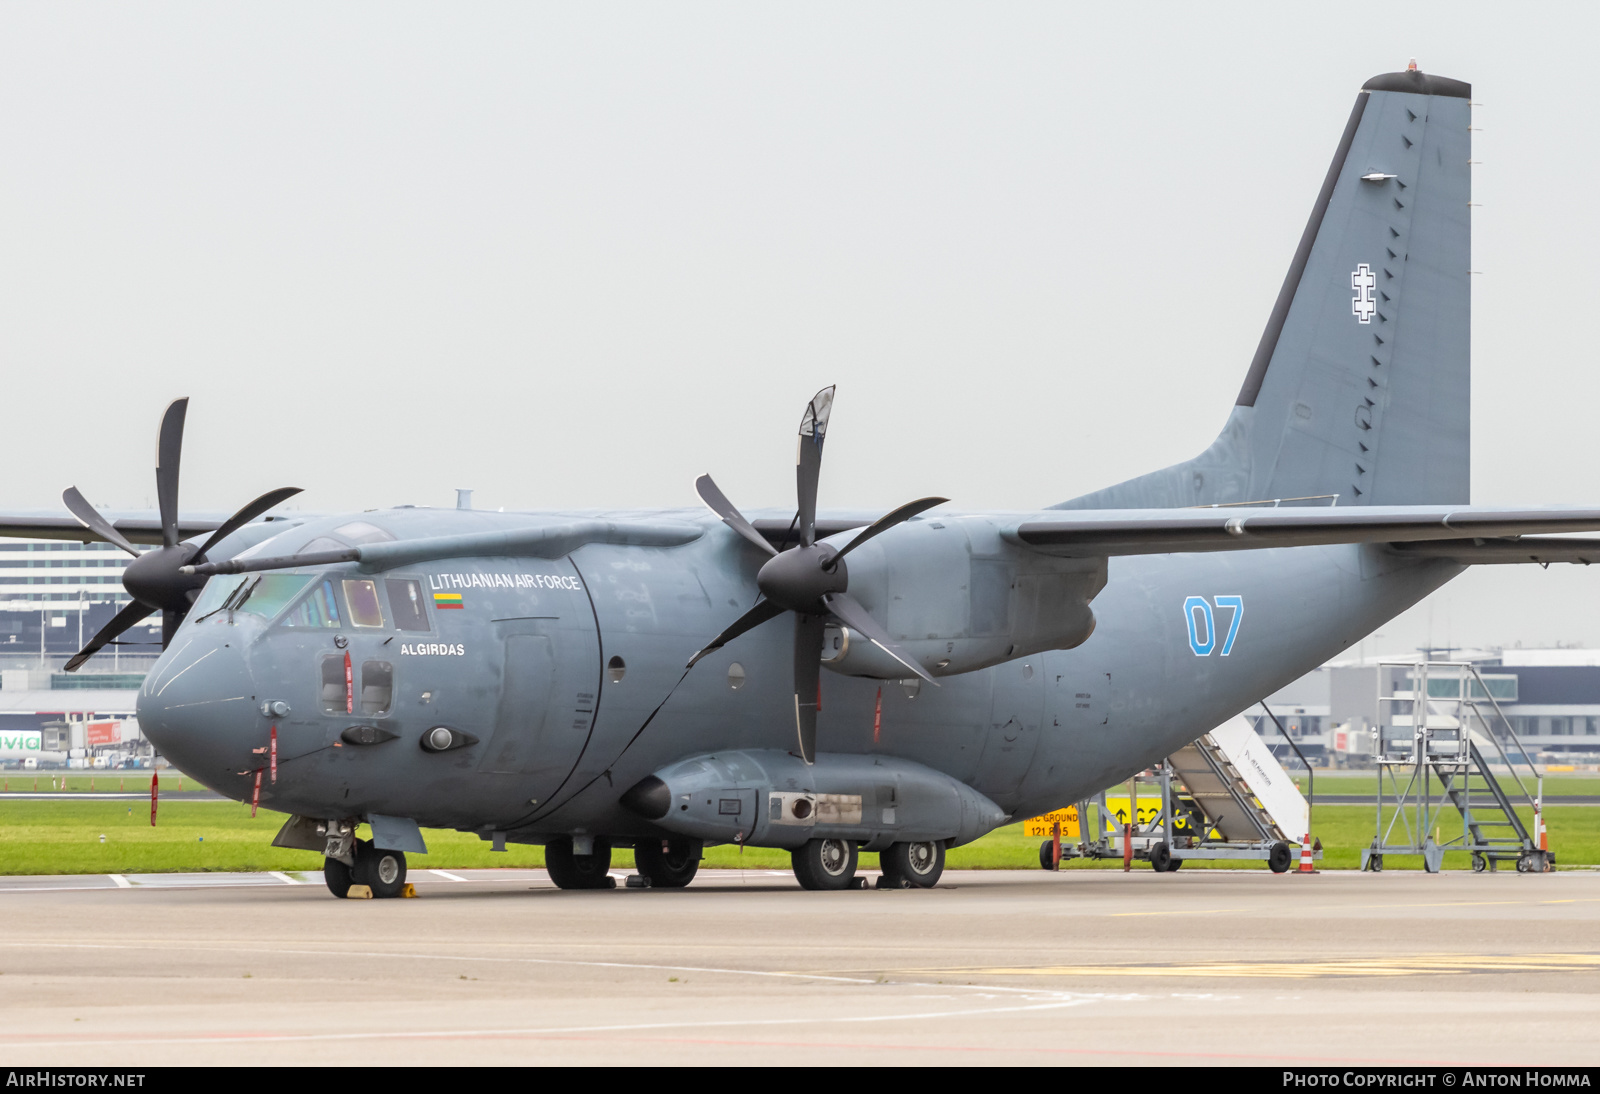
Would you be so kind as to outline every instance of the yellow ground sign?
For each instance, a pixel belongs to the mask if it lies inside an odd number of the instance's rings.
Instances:
[[[1077,839],[1079,835],[1079,821],[1076,807],[1070,807],[1024,820],[1024,835],[1031,838],[1051,838],[1053,834],[1053,826],[1058,820],[1061,825],[1061,838]]]

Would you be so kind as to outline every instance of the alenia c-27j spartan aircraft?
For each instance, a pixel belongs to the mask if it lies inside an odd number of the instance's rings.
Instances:
[[[688,884],[708,843],[790,848],[797,880],[811,890],[850,886],[860,851],[876,852],[891,883],[928,887],[941,875],[945,852],[1010,820],[1072,803],[1151,764],[1351,645],[1473,564],[1600,560],[1600,542],[1546,534],[1600,529],[1600,509],[1484,510],[1469,504],[1469,85],[1412,70],[1374,77],[1360,91],[1232,412],[1216,442],[1196,458],[1032,513],[953,512],[927,497],[880,517],[815,509],[833,388],[805,407],[798,436],[798,509],[743,515],[706,476],[696,484],[707,511],[499,513],[407,507],[331,517],[268,514],[295,490],[273,491],[224,522],[178,516],[179,453],[186,402],[174,402],[162,424],[157,473],[160,516],[98,512],[73,488],[64,497],[73,518],[23,513],[0,518],[4,535],[106,540],[137,556],[124,573],[132,603],[68,665],[73,669],[131,625],[160,610],[165,648],[137,697],[142,731],[180,770],[228,795],[291,813],[276,843],[323,852],[329,889],[343,897],[354,883],[391,897],[403,889],[407,852],[426,851],[419,827],[457,828],[503,844],[544,843],[550,875],[563,888],[606,887],[613,848],[632,845],[639,870],[658,887]]]

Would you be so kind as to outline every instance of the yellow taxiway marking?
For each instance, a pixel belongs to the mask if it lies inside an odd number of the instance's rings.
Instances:
[[[1462,956],[1442,954],[1392,958],[1358,958],[1308,962],[1276,961],[1246,962],[1205,962],[1133,965],[1063,965],[894,970],[898,974],[913,972],[924,977],[936,976],[1123,977],[1146,978],[1178,977],[1199,978],[1211,977],[1304,979],[1330,977],[1401,977],[1410,975],[1524,972],[1560,972],[1600,970],[1600,954],[1547,954]]]

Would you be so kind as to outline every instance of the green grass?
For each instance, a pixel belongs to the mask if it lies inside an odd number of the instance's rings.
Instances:
[[[78,793],[149,793],[152,771],[132,769],[89,772],[48,770],[42,771],[0,771],[0,792],[35,792],[68,791]],[[163,771],[160,775],[160,793],[203,790],[207,788],[192,779],[174,772]]]
[[[1377,777],[1371,771],[1317,771],[1316,776],[1316,788],[1319,794],[1342,795],[1376,795]],[[1546,801],[1553,801],[1563,796],[1600,795],[1600,777],[1553,775],[1544,778],[1544,795]],[[1296,783],[1304,793],[1308,785],[1304,772],[1294,774]],[[1500,775],[1510,794],[1516,794],[1516,783],[1509,776]],[[1402,768],[1402,781],[1409,776],[1411,769]],[[1536,786],[1528,781],[1527,786],[1530,793],[1536,792]],[[1145,785],[1141,783],[1141,797]]]
[[[119,873],[202,871],[321,870],[320,854],[269,846],[284,816],[264,809],[252,820],[247,806],[218,801],[169,801],[161,804],[158,826],[151,828],[145,802],[0,799],[0,874]],[[411,868],[531,867],[543,865],[543,848],[512,844],[500,854],[474,835],[431,829],[425,832],[430,854],[407,856]],[[1324,846],[1323,869],[1355,869],[1373,834],[1373,809],[1363,806],[1322,806],[1315,810],[1314,827]],[[1551,842],[1562,866],[1600,864],[1600,807],[1553,806],[1545,811]],[[1039,840],[1024,836],[1020,823],[1000,829],[971,844],[949,852],[950,869],[1037,868]],[[723,846],[707,850],[706,867],[788,869],[787,851]],[[1266,867],[1257,863],[1191,861],[1184,869]],[[1068,869],[1117,869],[1121,861],[1065,862]],[[1421,869],[1420,857],[1388,858],[1387,869]],[[1446,869],[1466,869],[1469,863],[1466,853],[1446,853]],[[619,870],[632,868],[631,852],[619,849],[612,862]],[[864,855],[864,866],[876,867],[876,855]]]

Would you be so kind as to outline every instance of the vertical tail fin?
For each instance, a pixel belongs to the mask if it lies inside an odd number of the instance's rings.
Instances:
[[[1159,508],[1337,495],[1338,504],[1455,504],[1469,501],[1470,316],[1470,85],[1410,69],[1369,79],[1359,95],[1230,418],[1216,441],[1199,457],[1060,504],[1059,508]]]

